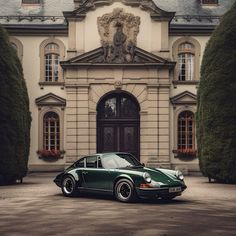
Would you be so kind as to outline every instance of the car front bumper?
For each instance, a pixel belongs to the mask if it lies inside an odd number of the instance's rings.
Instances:
[[[171,197],[180,196],[182,193],[187,187],[188,186],[184,185],[182,186],[177,186],[175,187],[180,187],[180,190],[175,192],[170,192],[170,190],[172,187],[154,188],[136,188],[136,192],[138,196],[138,197],[143,198],[160,198]]]

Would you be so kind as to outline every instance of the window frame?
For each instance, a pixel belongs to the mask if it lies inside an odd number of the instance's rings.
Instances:
[[[195,134],[196,136],[195,129],[195,116],[193,112],[188,110],[184,110],[186,111],[183,111],[178,114],[177,127],[177,151],[184,151],[186,150],[195,151]],[[190,132],[190,120],[192,123],[192,129]],[[187,113],[191,113],[191,117],[190,118],[189,118]],[[182,120],[179,119],[182,119],[180,116],[183,115],[183,123]],[[190,143],[190,140],[192,140],[192,143]],[[184,130],[181,129],[184,128]]]
[[[44,67],[45,75],[45,82],[58,82],[59,76],[59,69],[60,53],[58,44],[52,43],[50,43],[46,45],[44,49],[44,59],[45,69]],[[46,48],[50,45],[55,45],[58,47],[56,48]],[[55,76],[55,72],[56,70],[57,74]],[[51,56],[51,58],[47,58],[50,56]],[[51,81],[50,79],[47,79],[51,77]],[[49,68],[49,70],[46,69]],[[50,69],[51,67],[51,71]]]
[[[191,37],[189,37],[185,36],[187,37],[182,37],[178,39],[173,43],[172,48],[172,54],[173,60],[177,62],[176,65],[174,72],[174,76],[173,81],[172,81],[174,85],[181,84],[197,84],[199,83],[200,75],[200,58],[201,48],[199,42],[195,39]],[[179,80],[179,55],[183,53],[186,53],[194,55],[193,62],[193,76],[192,80]],[[194,48],[190,50],[186,49],[187,50],[180,50],[180,45],[187,43],[193,45]]]
[[[49,112],[53,112],[57,114],[59,116],[60,130],[60,142],[59,147],[60,145],[60,150],[58,151],[64,152],[64,108],[62,107],[52,107],[44,105],[43,107],[39,106],[39,112],[38,117],[39,121],[38,126],[38,151],[37,149],[36,153],[39,153],[37,152],[44,149],[44,136],[43,138],[44,132],[44,115]]]
[[[45,113],[43,119],[43,150],[47,150],[50,151],[54,150],[58,151],[62,150],[60,148],[61,135],[60,130],[60,120],[59,115],[55,112],[54,112],[49,111]],[[50,117],[52,118],[47,117],[45,118],[49,113],[53,113],[58,117],[54,118]],[[53,127],[51,127],[51,122],[54,122],[54,132],[52,131]],[[55,121],[50,120],[52,119],[55,119]],[[54,136],[54,139],[51,137]],[[58,142],[59,139],[59,144]],[[51,143],[52,142],[54,143]],[[52,148],[53,147],[55,148]]]
[[[40,45],[39,51],[40,61],[40,79],[39,84],[40,86],[49,85],[57,85],[62,86],[64,85],[63,72],[59,62],[65,59],[65,48],[64,44],[60,40],[53,37],[43,41]],[[46,81],[46,63],[45,56],[50,54],[53,55],[55,55],[54,54],[59,56],[58,67],[58,80],[56,81]],[[56,44],[59,48],[55,50],[52,50],[46,49],[47,45],[49,45],[50,44]]]
[[[194,117],[194,127],[195,133],[193,138],[194,140],[193,142],[194,150],[190,150],[192,151],[190,152],[195,154],[192,156],[196,157],[197,146],[196,137],[196,106],[195,104],[191,105],[185,104],[187,105],[182,104],[184,105],[174,105],[173,114],[173,131],[172,140],[173,144],[172,147],[172,151],[174,155],[173,157],[176,158],[178,158],[178,121],[179,115],[183,112],[188,111],[193,113]]]
[[[194,76],[194,72],[195,68],[194,69],[195,59],[195,48],[193,44],[184,42],[186,43],[179,44],[178,51],[178,57],[177,61],[178,65],[178,81],[193,81]],[[185,48],[179,48],[183,45],[187,45],[188,44],[192,46],[191,48],[183,47]],[[184,74],[180,73],[183,71],[179,68],[184,65],[185,70],[184,68],[185,73]],[[184,63],[180,64],[180,55],[183,62],[184,60]],[[186,78],[184,79],[180,79],[180,77]],[[191,60],[188,59],[192,58],[191,59]]]

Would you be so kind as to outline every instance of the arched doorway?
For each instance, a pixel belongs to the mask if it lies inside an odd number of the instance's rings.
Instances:
[[[140,117],[139,113],[140,109],[139,105],[136,99],[131,95],[127,93],[120,91],[121,92],[112,93],[107,95],[102,98],[98,104],[97,109],[97,152],[128,152],[133,154],[138,160],[140,157]]]

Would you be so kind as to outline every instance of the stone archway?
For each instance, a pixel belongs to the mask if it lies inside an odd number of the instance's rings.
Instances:
[[[136,99],[132,95],[122,91],[119,92],[109,93],[102,98],[98,104],[97,109],[97,152],[128,152],[133,154],[138,159],[140,159],[140,108],[138,103]]]

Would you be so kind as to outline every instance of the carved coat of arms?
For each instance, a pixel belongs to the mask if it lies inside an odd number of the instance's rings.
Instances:
[[[101,17],[98,17],[97,23],[98,25],[98,30],[101,38],[101,42],[103,49],[103,56],[100,61],[111,63],[120,63],[131,62],[135,61],[135,48],[137,41],[137,36],[139,32],[140,17],[134,15],[129,13],[125,13],[123,9],[115,8],[112,13],[106,14]]]

